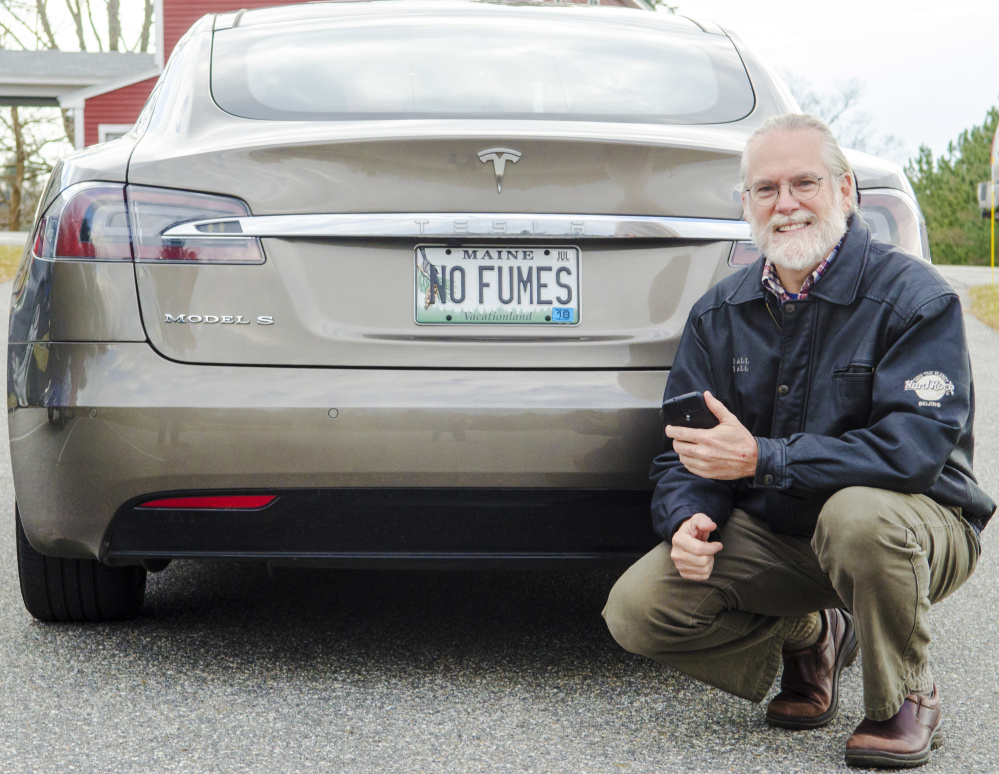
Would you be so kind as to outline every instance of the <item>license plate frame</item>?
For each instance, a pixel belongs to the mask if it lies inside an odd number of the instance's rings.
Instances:
[[[510,325],[574,326],[579,324],[582,250],[576,245],[530,245],[522,246],[421,244],[414,248],[415,278],[414,319],[417,325]]]

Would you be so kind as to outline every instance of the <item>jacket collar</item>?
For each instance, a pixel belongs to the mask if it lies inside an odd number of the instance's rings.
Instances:
[[[810,289],[809,296],[844,305],[852,303],[856,296],[867,261],[868,248],[871,240],[870,229],[858,213],[849,218],[847,232],[835,259],[822,276],[821,280]],[[728,303],[737,304],[765,297],[767,292],[762,283],[762,275],[766,257],[762,256],[744,272],[741,280],[727,299]]]

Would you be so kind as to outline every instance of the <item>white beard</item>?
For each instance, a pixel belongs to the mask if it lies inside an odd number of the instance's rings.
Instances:
[[[779,267],[794,271],[802,271],[816,266],[826,258],[842,237],[846,230],[846,216],[841,207],[840,196],[824,217],[807,210],[800,210],[791,215],[774,214],[766,224],[761,224],[753,216],[749,217],[752,240],[764,255]],[[779,227],[798,223],[809,223],[813,225],[795,231],[782,233],[777,231]]]

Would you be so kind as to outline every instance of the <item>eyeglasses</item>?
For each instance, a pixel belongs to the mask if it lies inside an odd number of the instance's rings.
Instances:
[[[793,198],[799,201],[808,201],[816,196],[820,188],[820,181],[825,178],[810,175],[801,175],[786,183],[778,183],[771,181],[760,181],[755,183],[746,190],[754,204],[763,207],[772,205],[779,198],[781,186],[787,185],[789,193]]]

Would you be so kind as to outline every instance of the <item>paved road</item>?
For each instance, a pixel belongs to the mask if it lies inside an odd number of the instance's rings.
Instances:
[[[29,232],[24,232],[20,231],[14,232],[4,231],[0,231],[0,245],[18,245],[23,246],[29,236]]]
[[[960,295],[963,303],[967,307],[970,300],[968,292],[970,287],[978,285],[989,285],[999,283],[999,272],[989,266],[956,266],[938,265],[937,268]]]
[[[274,582],[261,567],[231,563],[176,563],[150,580],[144,615],[131,623],[96,626],[40,625],[25,614],[19,598],[13,542],[13,495],[6,444],[0,444],[0,595],[0,772],[667,772],[843,772],[843,743],[861,717],[860,669],[855,665],[845,672],[841,714],[826,730],[792,733],[765,726],[762,707],[737,700],[621,651],[608,637],[598,613],[614,577],[606,573],[445,573],[304,572]],[[962,590],[933,609],[935,673],[945,704],[949,736],[924,772],[999,772],[998,527],[985,533],[985,551],[977,573]],[[972,318],[968,322],[978,390],[978,470],[988,491],[999,496],[999,336]]]

